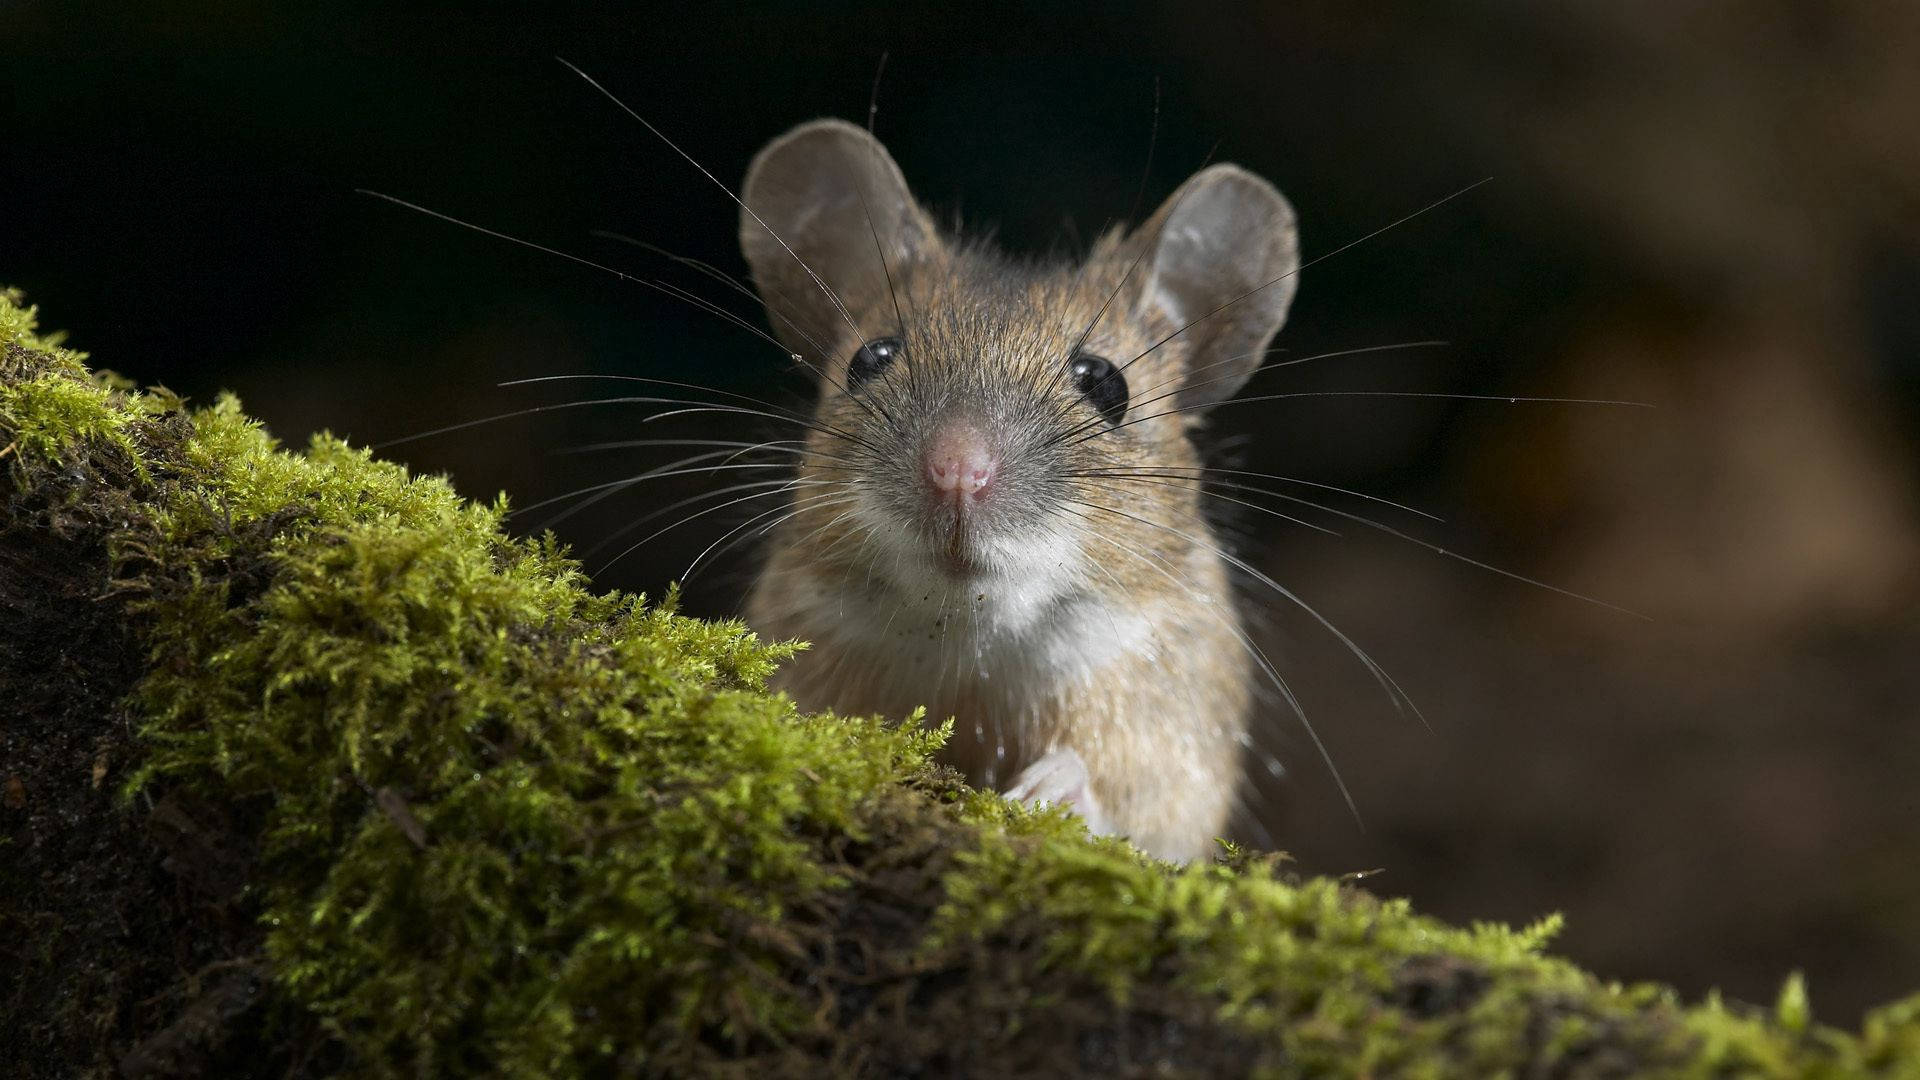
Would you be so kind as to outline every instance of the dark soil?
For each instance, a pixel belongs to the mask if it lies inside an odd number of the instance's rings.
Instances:
[[[127,699],[145,660],[123,571],[108,548],[109,536],[139,515],[132,463],[111,447],[95,447],[87,454],[26,476],[18,467],[0,469],[0,609],[7,613],[0,645],[0,819],[6,856],[0,859],[0,960],[10,974],[0,998],[0,1030],[8,1031],[10,1077],[234,1075],[273,1060],[286,1072],[288,1051],[259,1058],[263,967],[257,955],[261,935],[242,896],[249,860],[247,839],[222,810],[170,797],[126,803],[119,791],[139,753]],[[146,424],[138,435],[157,447],[179,441],[185,421],[175,417]],[[2,375],[34,361],[10,349]]]

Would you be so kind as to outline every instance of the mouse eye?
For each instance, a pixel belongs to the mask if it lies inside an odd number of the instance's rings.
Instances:
[[[847,391],[852,392],[858,390],[863,384],[882,373],[902,351],[904,345],[898,337],[883,337],[868,342],[860,347],[850,359],[846,381]]]
[[[1071,371],[1076,387],[1094,408],[1111,424],[1119,424],[1126,413],[1129,395],[1125,378],[1111,362],[1104,358],[1088,353],[1079,353],[1073,358]]]

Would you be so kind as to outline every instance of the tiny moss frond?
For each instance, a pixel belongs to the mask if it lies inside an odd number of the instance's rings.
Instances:
[[[16,288],[0,287],[0,348],[15,346],[38,355],[39,361],[65,374],[84,377],[87,354],[60,347],[65,333],[42,334],[38,332],[38,308],[25,304],[24,295]]]

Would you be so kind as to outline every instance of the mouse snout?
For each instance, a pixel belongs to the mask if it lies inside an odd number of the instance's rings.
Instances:
[[[993,482],[997,469],[997,463],[983,433],[972,424],[960,422],[944,425],[928,440],[923,455],[924,471],[927,483],[935,496],[945,498],[981,497]]]

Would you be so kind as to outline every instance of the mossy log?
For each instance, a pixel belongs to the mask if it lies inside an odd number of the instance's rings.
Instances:
[[[82,356],[36,334],[31,310],[0,297],[0,825],[0,1072],[8,1076],[896,1076],[1920,1076],[1920,996],[1883,1008],[1852,1033],[1813,1023],[1797,978],[1768,1010],[1712,1000],[1688,1007],[1661,986],[1609,984],[1544,951],[1556,925],[1452,927],[1340,881],[1292,877],[1280,859],[1225,849],[1215,864],[1174,867],[965,786],[930,760],[942,736],[914,719],[802,715],[763,680],[795,646],[760,642],[743,625],[695,620],[638,597],[597,594],[552,540],[510,537],[500,504],[480,505],[326,435],[298,454],[282,450],[228,398],[201,410],[88,369]]]

